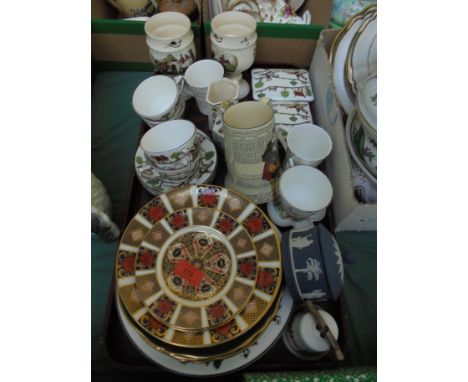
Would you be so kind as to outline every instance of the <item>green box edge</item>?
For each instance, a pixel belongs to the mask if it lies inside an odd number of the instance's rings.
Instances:
[[[258,22],[256,30],[258,37],[273,38],[300,39],[310,39],[317,40],[321,31],[325,28],[321,25],[313,24],[308,25],[300,24],[286,24],[268,23]],[[204,23],[204,30],[207,36],[211,31],[211,23],[208,21]]]
[[[145,35],[144,26],[145,21],[132,21],[126,20],[114,19],[92,18],[91,21],[91,32],[97,34],[113,34],[136,35]],[[197,23],[192,23],[191,26],[195,36],[198,37],[200,36],[201,26]]]

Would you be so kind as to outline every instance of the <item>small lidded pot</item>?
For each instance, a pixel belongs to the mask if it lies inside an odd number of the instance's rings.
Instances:
[[[194,37],[190,20],[186,15],[178,12],[164,12],[154,15],[145,22],[144,28],[146,35],[146,41],[150,51],[150,58],[154,65],[157,72],[168,74],[183,74],[188,67],[196,60],[196,50],[194,42]]]
[[[338,299],[341,292],[344,280],[344,270],[342,256],[338,244],[333,236],[322,224],[310,228],[304,229],[294,229],[283,233],[281,242],[282,250],[282,262],[287,284],[290,290],[292,296],[295,301],[311,300],[315,301],[334,300]]]

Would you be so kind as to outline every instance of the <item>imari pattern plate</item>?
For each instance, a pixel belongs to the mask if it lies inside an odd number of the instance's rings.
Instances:
[[[241,195],[224,188],[208,185],[184,186],[155,198],[141,209],[129,224],[122,237],[117,256],[116,267],[118,294],[125,308],[137,325],[153,337],[173,345],[187,347],[207,347],[227,342],[248,331],[265,315],[277,295],[281,282],[281,264],[279,240],[270,221],[258,207]]]
[[[302,69],[254,69],[251,71],[252,85],[252,95],[255,100],[265,97],[269,98],[273,101],[291,101],[312,102],[314,99],[309,74],[306,70]]]

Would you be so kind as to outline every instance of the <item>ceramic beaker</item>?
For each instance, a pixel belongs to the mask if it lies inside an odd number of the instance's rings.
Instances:
[[[277,140],[274,130],[274,112],[272,108],[267,102],[255,101],[245,101],[232,106],[223,114],[225,156],[228,172],[225,181],[226,186],[234,189],[244,194],[258,204],[265,203],[273,199],[277,188],[277,177],[279,166],[279,160]]]

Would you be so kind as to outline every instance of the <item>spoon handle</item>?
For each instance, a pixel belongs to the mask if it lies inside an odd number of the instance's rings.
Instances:
[[[305,301],[307,307],[318,323],[321,327],[323,331],[324,331],[331,346],[334,350],[336,358],[340,361],[344,360],[344,355],[339,345],[317,308],[309,299]]]

